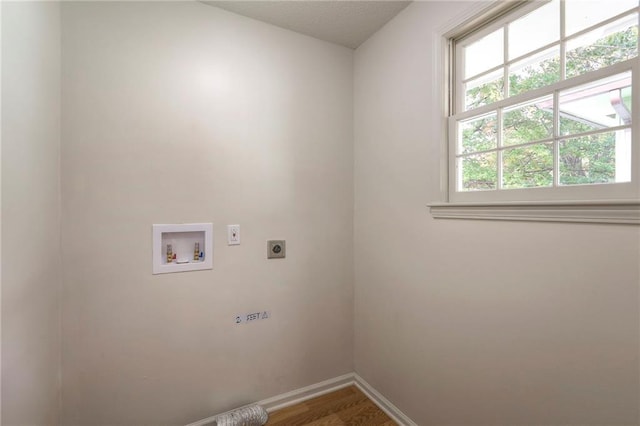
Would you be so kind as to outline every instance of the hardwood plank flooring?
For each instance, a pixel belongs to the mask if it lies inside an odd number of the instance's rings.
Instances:
[[[354,385],[329,393],[277,411],[270,414],[267,426],[354,426],[358,425],[367,426],[397,426],[394,422]]]

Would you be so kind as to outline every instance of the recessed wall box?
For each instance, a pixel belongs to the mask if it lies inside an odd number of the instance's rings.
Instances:
[[[286,242],[283,240],[267,240],[267,259],[280,258],[286,258]]]
[[[158,274],[190,271],[212,269],[213,263],[213,223],[193,223],[189,224],[153,224],[153,274]]]

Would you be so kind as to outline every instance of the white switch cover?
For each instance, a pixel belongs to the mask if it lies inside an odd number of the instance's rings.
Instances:
[[[239,245],[240,243],[240,225],[228,225],[228,245]]]

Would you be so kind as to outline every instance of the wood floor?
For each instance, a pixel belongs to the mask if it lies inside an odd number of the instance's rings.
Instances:
[[[397,426],[394,422],[355,386],[350,386],[334,392],[317,397],[277,411],[270,414],[267,426],[350,426],[354,425],[371,426]]]

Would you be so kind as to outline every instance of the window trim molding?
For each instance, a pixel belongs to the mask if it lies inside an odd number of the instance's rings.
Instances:
[[[507,202],[493,203],[489,202],[457,203],[444,203],[440,202],[427,204],[434,219],[463,219],[548,222],[593,223],[606,224],[640,225],[640,200],[613,200],[611,201],[572,201],[550,202]]]
[[[466,36],[478,22],[488,19],[496,20],[523,4],[532,3],[532,0],[517,0],[510,2],[494,1],[488,4],[479,4],[471,7],[464,13],[446,23],[434,31],[433,59],[432,64],[433,74],[436,78],[432,93],[438,95],[441,113],[439,117],[434,116],[432,124],[441,138],[440,145],[439,200],[426,205],[434,219],[493,220],[574,223],[612,224],[625,225],[640,225],[640,193],[636,199],[583,201],[503,201],[481,202],[451,202],[449,196],[449,157],[448,118],[452,102],[450,87],[453,83],[453,76],[446,70],[451,64],[451,39],[455,36]]]

